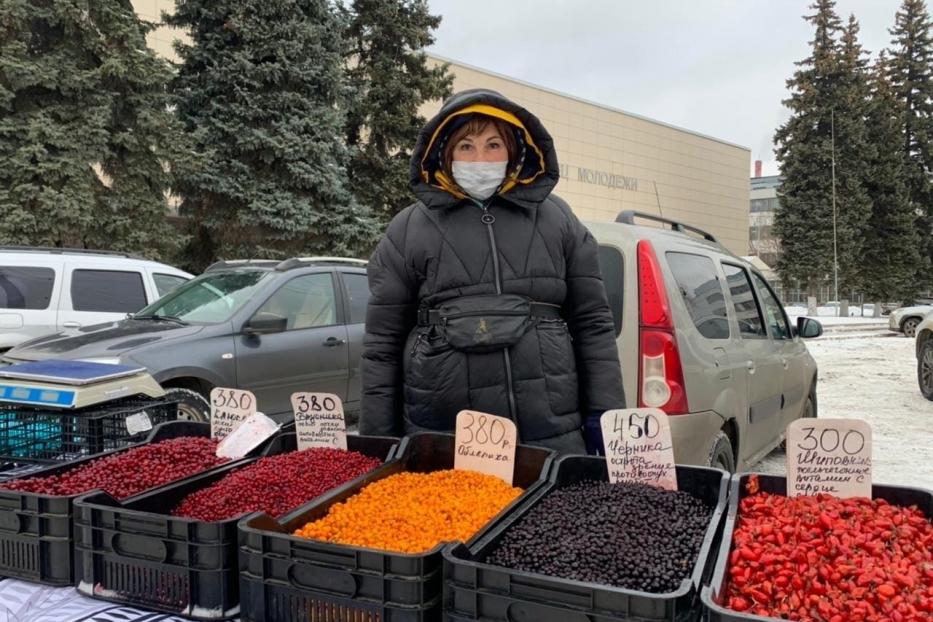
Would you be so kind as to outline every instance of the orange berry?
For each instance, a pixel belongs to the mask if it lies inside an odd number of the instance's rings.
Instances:
[[[470,471],[444,470],[427,473],[400,473],[370,484],[345,502],[332,506],[327,515],[298,529],[294,535],[312,539],[403,553],[423,553],[443,542],[468,540],[510,503],[521,494],[522,490],[511,486],[496,477]]]

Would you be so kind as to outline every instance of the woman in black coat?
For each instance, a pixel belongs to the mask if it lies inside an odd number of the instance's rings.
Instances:
[[[468,408],[510,418],[517,424],[520,441],[550,447],[566,453],[581,453],[601,447],[598,416],[606,410],[625,407],[614,327],[598,265],[596,241],[562,199],[550,194],[560,175],[552,138],[534,115],[495,92],[477,89],[455,94],[422,131],[412,157],[411,186],[419,201],[394,217],[369,263],[368,276],[372,295],[368,307],[362,365],[361,434],[399,434],[421,430],[452,431],[458,411]]]

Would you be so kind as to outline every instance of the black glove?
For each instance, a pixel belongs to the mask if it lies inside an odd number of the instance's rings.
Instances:
[[[583,432],[587,453],[591,455],[604,455],[604,449],[603,438],[600,419],[603,413],[601,412],[592,412],[584,421]]]

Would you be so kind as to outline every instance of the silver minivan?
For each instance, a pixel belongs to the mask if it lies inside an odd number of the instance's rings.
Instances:
[[[729,252],[706,231],[654,215],[625,211],[613,222],[586,222],[600,246],[600,264],[614,318],[628,406],[659,407],[670,415],[676,462],[687,464],[708,464],[732,471],[753,465],[782,443],[786,427],[793,419],[817,416],[817,365],[801,339],[823,334],[818,321],[802,317],[792,326],[774,290],[752,265]]]

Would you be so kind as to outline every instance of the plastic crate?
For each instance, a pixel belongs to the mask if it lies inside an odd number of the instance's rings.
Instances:
[[[405,438],[397,451],[397,459],[360,480],[353,486],[326,496],[276,521],[265,515],[254,516],[240,522],[240,561],[241,619],[245,622],[314,622],[336,620],[343,622],[418,622],[439,619],[441,613],[443,564],[441,554],[444,543],[422,554],[402,554],[311,540],[292,535],[295,530],[326,515],[330,508],[356,494],[366,485],[404,471],[428,472],[453,468],[455,447],[453,434],[419,433]],[[499,516],[513,510],[526,495],[533,494],[546,480],[553,455],[551,450],[521,445],[516,450],[515,485],[527,490]],[[485,527],[473,539],[481,537]]]
[[[79,592],[99,599],[142,606],[199,620],[216,620],[234,617],[239,613],[239,569],[237,561],[237,523],[243,516],[211,523],[167,514],[186,496],[215,483],[233,470],[255,462],[251,460],[219,468],[121,502],[102,492],[85,495],[75,502],[75,582]],[[396,438],[348,436],[348,449],[385,460],[391,460],[398,442]],[[278,434],[263,452],[264,457],[297,450],[294,431]]]
[[[741,473],[733,476],[731,486],[728,512],[724,522],[723,535],[718,551],[713,561],[713,573],[708,585],[702,587],[701,598],[707,621],[712,622],[743,622],[750,621],[773,622],[782,622],[782,618],[761,616],[734,611],[721,606],[726,586],[726,581],[729,559],[732,549],[733,534],[741,499],[747,496],[746,484],[752,473]],[[925,489],[875,484],[872,488],[872,499],[883,499],[889,503],[901,506],[909,506],[916,505],[929,518],[933,519],[933,491]],[[757,474],[760,491],[780,495],[787,495],[786,478],[782,476]]]
[[[515,511],[494,524],[479,542],[449,546],[444,550],[445,572],[445,619],[455,621],[478,620],[485,622],[605,622],[625,620],[679,622],[699,619],[698,594],[726,505],[729,477],[727,472],[716,469],[677,465],[678,490],[688,492],[713,506],[714,510],[690,578],[684,580],[675,592],[659,594],[558,578],[491,565],[484,561],[511,527],[553,490],[587,480],[608,481],[605,458],[568,455],[558,460],[547,485]]]
[[[73,585],[73,501],[82,495],[56,496],[0,489],[0,575],[56,586]],[[134,446],[184,436],[210,436],[209,423],[179,422],[159,424],[149,434],[145,441]],[[128,450],[131,446],[100,455],[87,457],[67,464],[49,467],[30,473],[28,477],[43,477],[59,474],[105,456]]]
[[[177,420],[177,402],[172,400],[132,399],[119,400],[79,410],[67,410],[6,404],[0,404],[0,461],[35,463],[54,463],[102,453],[137,443],[146,438],[147,432],[130,435],[125,418],[145,411],[153,425]]]

